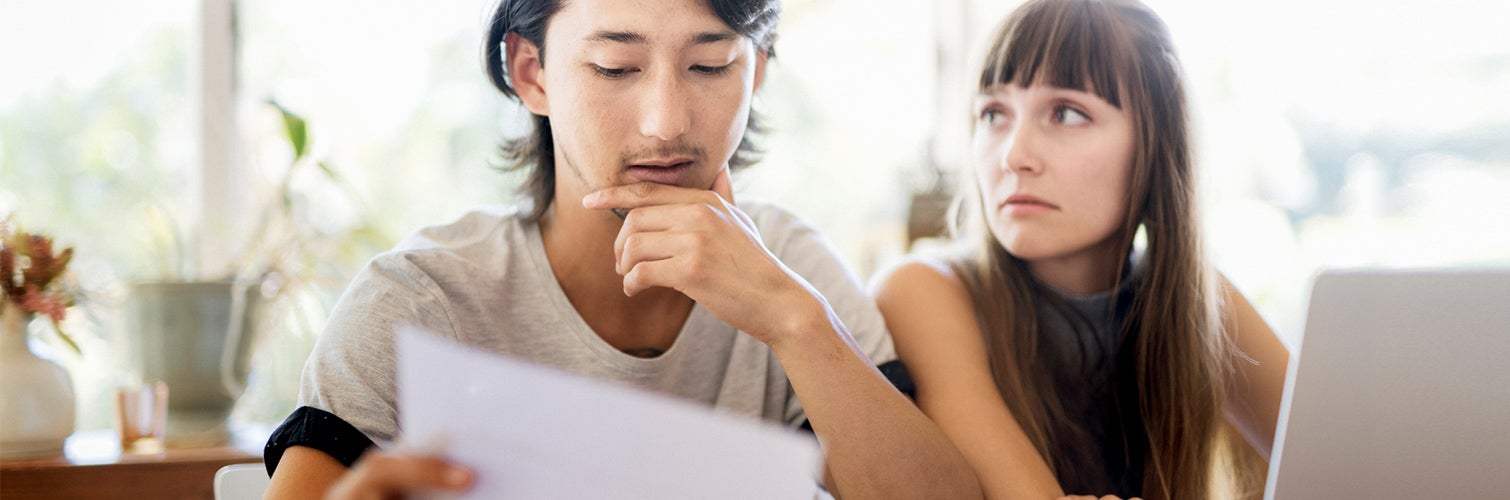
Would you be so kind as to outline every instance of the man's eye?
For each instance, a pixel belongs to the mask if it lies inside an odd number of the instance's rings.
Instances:
[[[1055,111],[1054,117],[1057,122],[1066,125],[1079,125],[1090,122],[1089,118],[1083,113],[1067,106],[1060,106]]]
[[[731,63],[726,65],[714,67],[715,66],[695,65],[690,68],[692,71],[709,76],[720,76],[728,72],[731,68],[733,64]]]
[[[613,79],[622,78],[635,71],[633,68],[610,68],[604,67],[594,64],[590,65],[596,74],[603,77]]]

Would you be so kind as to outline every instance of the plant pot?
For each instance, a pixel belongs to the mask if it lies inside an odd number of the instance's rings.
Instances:
[[[29,348],[27,341],[27,328],[33,316],[0,296],[3,307],[0,322],[0,457],[7,458],[58,456],[62,454],[64,440],[73,433],[75,420],[75,397],[69,373],[56,363],[37,357]]]
[[[248,360],[260,298],[257,287],[224,282],[141,282],[132,285],[126,309],[129,338],[133,338],[133,357],[144,379],[164,380],[168,388],[168,410],[165,438],[168,447],[194,447],[219,445],[230,441],[225,421],[244,388],[249,369]]]

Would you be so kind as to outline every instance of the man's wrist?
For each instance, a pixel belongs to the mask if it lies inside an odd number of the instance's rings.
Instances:
[[[836,316],[824,301],[816,297],[808,296],[806,300],[798,301],[784,310],[792,311],[779,325],[776,332],[765,342],[780,359],[784,352],[800,349],[816,341],[831,340],[842,327]]]

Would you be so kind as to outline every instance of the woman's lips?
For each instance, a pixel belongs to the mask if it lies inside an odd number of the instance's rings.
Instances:
[[[1030,215],[1059,210],[1059,207],[1042,199],[1035,196],[1023,194],[1018,194],[1009,197],[1000,204],[998,208],[1012,215]]]

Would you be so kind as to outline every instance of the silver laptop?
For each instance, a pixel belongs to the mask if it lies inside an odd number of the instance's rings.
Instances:
[[[1267,499],[1510,498],[1510,269],[1500,270],[1383,271],[1337,271],[1320,274],[1313,287],[1305,332],[1296,360],[1290,364],[1266,489]]]

